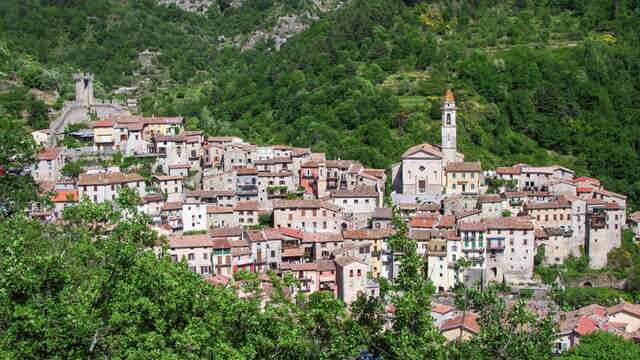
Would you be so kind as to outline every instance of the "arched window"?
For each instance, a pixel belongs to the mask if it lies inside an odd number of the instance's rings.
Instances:
[[[451,125],[451,115],[452,114],[448,113],[446,115],[446,123],[447,125]]]

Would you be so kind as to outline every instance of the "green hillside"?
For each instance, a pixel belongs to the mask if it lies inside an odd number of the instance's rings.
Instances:
[[[27,54],[49,77],[53,71],[64,81],[75,68],[95,72],[106,93],[113,87],[130,85],[145,75],[155,84],[140,103],[144,113],[184,114],[192,127],[205,129],[209,134],[238,134],[256,142],[280,142],[310,147],[334,157],[358,159],[371,166],[391,165],[407,147],[418,142],[439,142],[438,99],[448,86],[454,89],[460,110],[459,146],[469,159],[481,159],[485,167],[516,162],[546,163],[557,162],[602,179],[612,189],[629,194],[635,207],[640,193],[639,119],[640,7],[638,1],[426,1],[410,6],[395,0],[353,0],[333,12],[323,14],[305,31],[292,38],[277,52],[268,42],[246,51],[218,40],[219,36],[247,36],[253,29],[272,26],[275,16],[289,12],[285,8],[303,12],[310,2],[290,1],[245,1],[241,8],[213,7],[205,14],[187,13],[175,7],[158,6],[152,1],[25,2],[13,0],[0,3],[2,40],[23,68],[32,63],[23,60]],[[151,69],[139,66],[138,54],[147,48],[160,53]],[[6,73],[11,61],[6,61],[2,71]]]

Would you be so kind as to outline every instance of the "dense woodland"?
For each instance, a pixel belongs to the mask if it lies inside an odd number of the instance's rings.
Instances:
[[[4,44],[3,73],[17,73],[25,87],[61,90],[63,97],[71,96],[70,75],[74,70],[93,71],[102,84],[97,93],[108,98],[112,87],[136,85],[144,77],[150,81],[140,107],[145,114],[184,114],[192,127],[205,129],[209,134],[239,134],[252,141],[289,143],[327,152],[329,156],[358,159],[371,166],[388,167],[411,145],[426,141],[438,143],[438,98],[448,86],[455,90],[460,109],[460,147],[469,160],[482,159],[484,168],[517,162],[546,163],[555,162],[575,168],[580,174],[599,176],[611,189],[629,194],[634,208],[640,195],[640,90],[639,2],[630,0],[464,1],[353,0],[336,11],[324,14],[304,32],[290,39],[281,51],[273,51],[273,43],[261,43],[254,50],[240,51],[232,44],[218,40],[221,35],[227,38],[272,26],[278,15],[302,12],[309,7],[310,1],[255,0],[236,8],[221,0],[204,14],[188,13],[174,6],[159,6],[153,1],[8,1],[0,3],[0,39]],[[46,126],[46,106],[20,86],[0,93],[0,103],[10,116],[27,116],[35,127]],[[142,50],[159,51],[153,67],[141,67],[138,56]]]
[[[218,37],[231,38],[272,26],[279,15],[309,10],[309,1],[245,0],[240,9],[223,0],[204,14],[187,13],[174,6],[159,6],[152,0],[84,0],[0,0],[0,168],[0,328],[0,358],[110,358],[335,359],[359,356],[392,359],[545,359],[551,356],[555,322],[536,318],[521,302],[508,309],[495,288],[483,292],[459,288],[456,306],[481,313],[482,333],[471,341],[445,344],[428,314],[432,286],[425,278],[413,243],[400,231],[390,246],[404,254],[400,278],[384,288],[395,307],[396,323],[385,331],[381,299],[361,298],[349,310],[339,301],[324,294],[288,299],[285,290],[294,279],[272,277],[274,290],[264,308],[256,277],[240,273],[235,287],[215,287],[167,257],[158,258],[144,248],[163,241],[148,230],[147,219],[137,213],[127,219],[108,205],[83,204],[66,212],[64,227],[36,222],[20,215],[27,204],[40,199],[32,180],[20,170],[33,161],[36,151],[27,131],[47,126],[47,112],[72,96],[71,74],[76,71],[94,71],[99,82],[96,95],[108,99],[116,86],[140,86],[144,114],[185,115],[191,128],[202,128],[212,135],[237,134],[258,142],[280,142],[309,147],[336,157],[358,159],[371,166],[389,167],[410,144],[439,141],[439,97],[448,86],[454,89],[460,108],[460,147],[469,159],[481,159],[485,167],[522,161],[536,163],[558,162],[600,178],[613,189],[627,193],[636,207],[640,194],[639,115],[640,89],[639,2],[630,0],[462,1],[355,0],[323,16],[277,52],[269,42],[243,52]],[[584,338],[566,357],[573,359],[638,359],[640,348],[615,336],[597,333]],[[622,248],[610,255],[610,268],[631,280],[636,297],[639,289],[640,250],[627,240]],[[151,66],[141,66],[138,55],[145,49],[159,53]],[[562,295],[560,305],[571,308],[593,300]],[[136,199],[125,191],[118,200],[118,208],[129,209]],[[582,271],[579,258],[566,271]],[[555,278],[557,269],[543,269],[550,277]],[[237,286],[248,296],[239,298]],[[525,327],[533,333],[513,331]]]

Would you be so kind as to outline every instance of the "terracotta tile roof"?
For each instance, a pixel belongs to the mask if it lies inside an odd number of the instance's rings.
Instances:
[[[564,199],[559,199],[556,201],[540,203],[534,203],[528,202],[524,204],[524,207],[531,210],[554,209],[558,209],[571,208],[571,204],[567,201]]]
[[[618,203],[612,202],[607,202],[605,206],[606,209],[609,210],[621,210],[622,208]]]
[[[392,218],[392,208],[378,207],[374,209],[372,217],[374,219],[378,219],[391,220]]]
[[[478,322],[479,316],[473,313],[467,313],[464,317],[460,316],[447,320],[443,323],[441,327],[441,331],[445,331],[453,329],[456,329],[461,327],[475,334],[480,334],[480,325]]]
[[[301,247],[297,248],[288,248],[284,249],[282,253],[282,257],[301,257],[304,255],[305,249]]]
[[[223,227],[219,228],[215,228],[210,230],[209,233],[212,238],[227,237],[241,237],[243,233],[243,228],[241,227]]]
[[[614,306],[607,309],[607,311],[609,315],[614,315],[621,312],[624,312],[637,318],[640,318],[640,305],[628,303],[627,302],[623,302],[619,304]]]
[[[160,202],[164,202],[164,198],[163,198],[162,194],[157,193],[157,194],[148,195],[141,198],[143,203]]]
[[[502,200],[501,196],[497,194],[491,194],[489,195],[482,195],[478,196],[478,202],[481,203],[500,203]]]
[[[179,169],[190,168],[190,164],[186,163],[184,164],[172,164],[167,167],[170,169]]]
[[[626,199],[627,197],[626,195],[619,193],[618,193],[604,189],[598,189],[594,191],[597,194],[609,197],[615,197],[621,199]]]
[[[469,222],[467,223],[463,223],[459,224],[459,230],[462,231],[486,231],[487,229],[487,225],[481,222]]]
[[[456,102],[455,101],[454,96],[452,90],[448,88],[444,96],[443,97],[443,102],[450,103]]]
[[[431,312],[434,312],[440,314],[446,314],[450,312],[455,310],[456,309],[452,307],[444,304],[437,303],[433,301],[431,301]]]
[[[184,135],[163,135],[157,134],[155,135],[154,136],[154,140],[157,142],[186,142],[188,138]]]
[[[293,162],[292,158],[286,157],[274,157],[271,159],[259,159],[254,162],[257,165],[282,164],[283,163],[288,164]]]
[[[342,246],[335,249],[330,253],[335,256],[337,256],[336,257],[353,250],[357,250],[363,248],[370,247],[372,243],[368,242],[358,242],[356,243],[349,243],[345,244]]]
[[[124,173],[118,172],[116,173],[100,173],[90,174],[84,173],[79,175],[78,182],[78,186],[95,185],[104,185],[119,184],[123,184],[131,182],[140,182],[145,181],[143,177],[136,173]]]
[[[396,232],[392,229],[356,229],[354,230],[345,230],[342,234],[345,239],[362,240],[368,240],[383,239],[387,238]]]
[[[166,181],[179,180],[183,180],[184,178],[184,177],[180,175],[176,176],[170,175],[154,175],[154,178],[158,180],[159,181]]]
[[[375,190],[375,187],[371,186],[359,186],[349,190],[335,190],[331,191],[331,197],[336,198],[355,198],[376,197],[380,194]]]
[[[489,218],[485,220],[485,224],[487,225],[487,229],[508,229],[529,230],[533,230],[534,228],[533,224],[530,219],[526,218],[518,217],[501,217],[497,218]]]
[[[234,208],[230,206],[220,206],[211,205],[207,206],[207,214],[232,214],[234,210]]]
[[[181,248],[204,247],[213,247],[213,243],[210,238],[206,233],[202,235],[187,235],[169,236],[169,248]]]
[[[593,190],[593,188],[589,187],[577,187],[576,189],[577,193],[591,193]]]
[[[578,177],[574,179],[574,181],[579,183],[582,182],[589,183],[593,185],[594,186],[598,187],[600,186],[600,182],[598,179],[589,177]]]
[[[518,175],[522,172],[521,171],[520,167],[498,167],[496,168],[496,172],[497,174],[512,175]]]
[[[169,125],[179,125],[183,123],[185,118],[181,117],[159,117],[153,116],[151,117],[144,117],[143,120],[145,124],[149,124],[160,125],[164,124]]]
[[[320,271],[335,271],[336,269],[335,264],[333,260],[315,260],[317,261],[313,261],[317,264],[317,270]]]
[[[456,220],[454,216],[450,215],[446,215],[441,217],[439,222],[438,223],[437,227],[442,228],[451,228],[455,226]]]
[[[628,219],[634,222],[639,223],[640,223],[640,211],[636,211],[628,216]]]
[[[257,172],[256,168],[253,168],[245,167],[243,168],[238,168],[236,171],[238,175],[257,175],[258,172]]]
[[[304,232],[306,233],[302,233],[302,237],[303,243],[312,243],[333,242],[343,242],[344,240],[343,235],[339,233],[310,233]]]
[[[583,336],[587,334],[591,333],[599,329],[597,324],[591,319],[587,317],[580,317],[578,321],[574,330],[577,334]]]
[[[305,233],[299,230],[288,228],[278,228],[279,232],[284,236],[285,236],[302,240],[304,238],[305,234]]]
[[[177,210],[181,210],[182,208],[183,203],[181,202],[165,202],[162,207],[162,210],[165,211]]]
[[[270,240],[282,240],[283,236],[279,229],[271,228],[267,228],[269,229],[264,229],[252,231],[247,231],[247,237],[250,242],[260,242]]]
[[[279,172],[259,172],[257,173],[258,177],[287,177],[292,176],[292,172],[288,171],[283,171]]]
[[[215,286],[224,285],[228,284],[231,279],[231,278],[220,274],[216,274],[216,275],[205,278],[205,281]]]
[[[273,202],[274,209],[325,209],[336,212],[340,211],[342,208],[334,204],[318,200],[278,200]]]
[[[364,171],[363,172],[367,174],[375,177],[379,179],[383,178],[385,175],[385,169],[366,168],[362,170]]]
[[[482,211],[478,209],[470,209],[465,211],[464,211],[461,213],[456,215],[456,219],[458,220],[462,219],[466,217],[472,216],[477,214],[481,214]]]
[[[409,229],[409,233],[407,235],[410,239],[418,241],[429,241],[432,237],[432,231],[430,230],[418,229]]]
[[[427,143],[423,143],[425,144],[419,144],[412,147],[407,150],[402,156],[402,158],[410,157],[410,156],[420,152],[424,152],[433,156],[437,158],[441,158],[442,157],[442,153],[440,149],[441,148],[439,148]]]
[[[252,255],[251,254],[251,249],[248,247],[232,247],[231,250],[231,255],[235,257],[238,256]]]
[[[339,267],[343,268],[348,265],[354,263],[358,263],[366,265],[366,264],[359,259],[355,257],[351,256],[341,256],[335,259],[334,260],[336,265]]]
[[[222,190],[223,191],[211,190],[193,190],[195,191],[190,191],[185,193],[186,198],[187,197],[191,197],[212,198],[216,198],[219,196],[235,196],[235,191],[231,190],[232,191],[228,191]]]
[[[55,160],[62,152],[60,148],[54,148],[47,148],[42,152],[38,155],[38,160],[48,161]]]
[[[524,173],[546,174],[553,174],[554,170],[550,167],[538,167],[528,166],[524,166],[521,168],[521,172]]]
[[[411,219],[409,223],[409,227],[414,228],[426,228],[428,229],[433,228],[436,219],[433,218],[419,217],[416,216]]]
[[[212,240],[212,247],[215,249],[224,249],[231,248],[231,244],[228,238],[216,238]]]
[[[258,202],[256,201],[241,201],[235,204],[234,211],[256,211],[259,209]]]
[[[108,120],[101,120],[103,121],[98,121],[94,122],[92,126],[95,128],[98,127],[111,127],[113,126],[113,122]]]
[[[447,172],[479,172],[481,171],[481,167],[479,162],[454,162],[447,164],[446,169]]]
[[[317,271],[318,269],[318,263],[314,262],[309,262],[311,263],[282,263],[280,268],[284,271]]]
[[[446,240],[449,241],[458,241],[462,239],[457,235],[455,229],[448,229],[446,233]]]
[[[212,137],[208,137],[207,140],[209,142],[230,142],[240,138],[229,136],[210,136]]]
[[[79,198],[78,195],[78,190],[60,190],[62,191],[57,191],[55,195],[51,198],[52,202],[56,203],[77,202]]]
[[[301,167],[306,168],[315,168],[319,167],[319,162],[314,160],[309,160],[301,164]]]

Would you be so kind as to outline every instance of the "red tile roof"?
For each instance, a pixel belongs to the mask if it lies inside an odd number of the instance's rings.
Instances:
[[[213,247],[213,243],[210,238],[207,234],[200,235],[187,235],[169,236],[169,248],[180,248],[203,247]]]
[[[100,173],[90,174],[84,173],[79,175],[78,182],[78,186],[93,185],[102,185],[119,184],[123,184],[131,182],[143,182],[144,178],[136,173],[124,173],[119,172],[115,173]]]
[[[475,334],[480,334],[480,325],[478,322],[479,316],[473,313],[467,313],[464,317],[460,316],[450,319],[444,322],[441,327],[441,331],[445,331],[462,327],[467,330]]]
[[[234,208],[234,211],[256,211],[259,209],[257,201],[241,201],[237,203],[236,204]]]
[[[479,162],[454,162],[447,164],[446,169],[447,172],[479,172],[481,171],[481,167]]]
[[[55,160],[61,153],[61,149],[57,148],[46,148],[45,150],[38,155],[38,160]]]
[[[452,90],[448,88],[443,98],[443,101],[448,103],[452,103],[455,102],[454,96]]]
[[[628,303],[627,302],[623,302],[615,306],[611,307],[607,310],[607,311],[609,315],[614,315],[621,312],[625,312],[638,318],[640,318],[640,305]]]
[[[415,217],[410,220],[409,225],[412,228],[432,228],[435,222],[435,218]]]
[[[93,125],[94,129],[96,127],[109,127],[113,126],[113,122],[111,121],[105,120],[101,120],[103,121],[96,121]]]
[[[455,226],[456,220],[454,216],[450,215],[446,215],[441,217],[437,227],[442,228],[452,228]]]
[[[211,205],[207,206],[207,214],[230,214],[234,211],[233,207],[229,206],[218,206]]]
[[[518,175],[522,172],[521,171],[520,167],[497,167],[496,169],[496,173],[499,174],[505,174]]]
[[[77,202],[79,198],[78,195],[78,191],[76,190],[60,190],[62,191],[57,191],[55,195],[52,198],[52,202],[57,203],[73,202]]]

